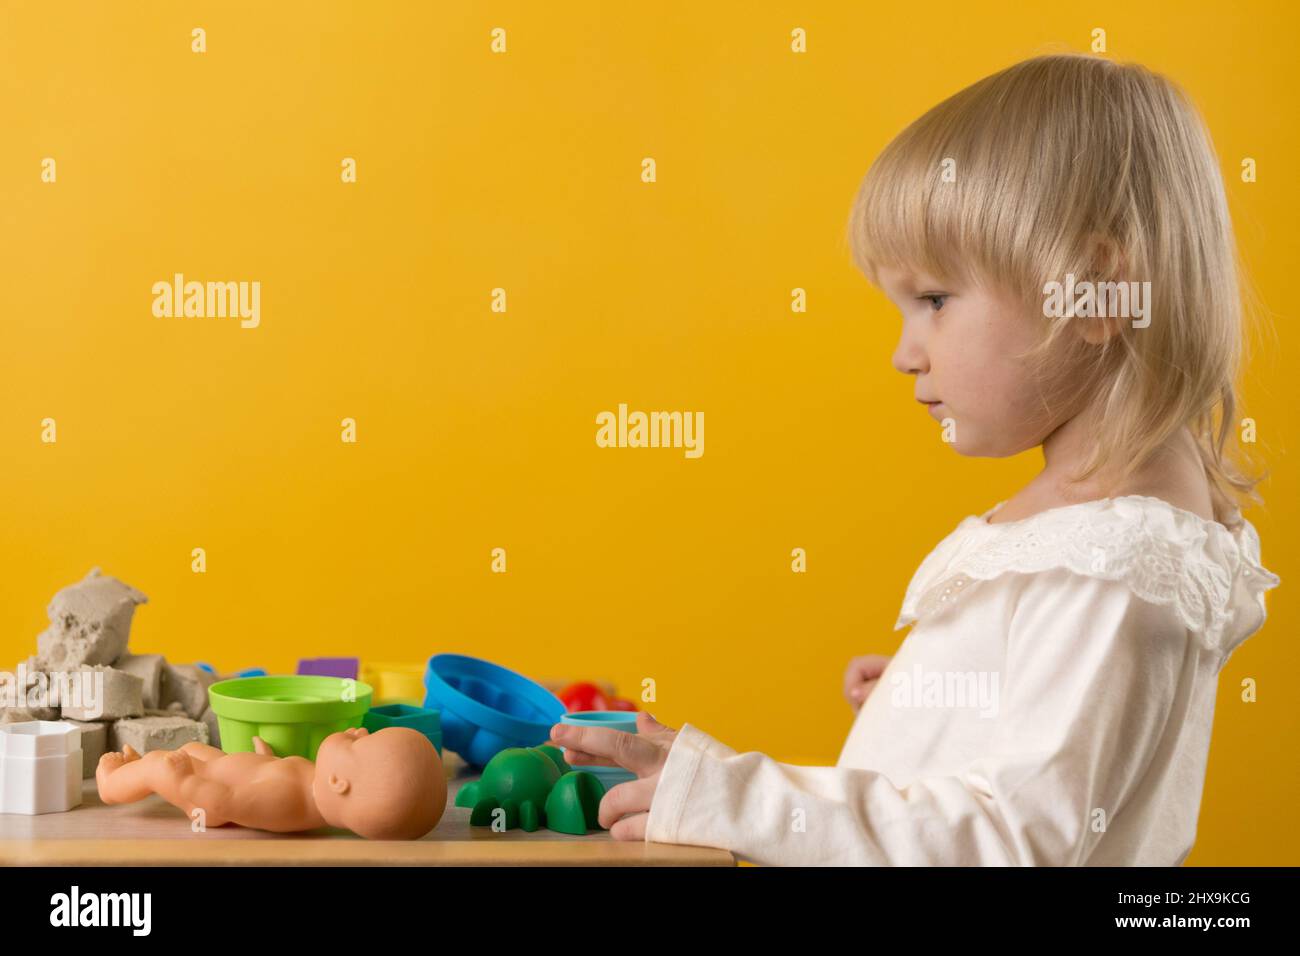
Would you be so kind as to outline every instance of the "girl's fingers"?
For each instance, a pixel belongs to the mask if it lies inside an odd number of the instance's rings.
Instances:
[[[671,747],[677,731],[660,724],[653,716],[641,711],[637,716],[637,736],[665,750]],[[587,766],[621,766],[614,758],[578,749],[575,745],[566,741],[563,757],[569,765],[576,768]]]
[[[865,678],[862,674],[859,666],[858,659],[853,659],[845,670],[843,682],[843,692],[847,698],[857,686],[858,687]]]
[[[601,827],[612,831],[615,824],[625,815],[635,813],[648,813],[658,781],[658,775],[618,784],[606,792],[600,803],[598,811],[598,821]]]
[[[644,842],[648,824],[648,812],[641,812],[617,821],[609,831],[613,839],[623,841],[633,841]]]
[[[670,746],[678,731],[668,727],[658,722],[653,715],[646,712],[639,712],[636,719],[637,723],[637,731],[639,735],[662,745]]]
[[[864,672],[863,676],[867,679],[876,679],[881,676],[891,660],[891,656],[879,655],[870,655],[866,660],[863,670]]]
[[[871,692],[875,686],[879,683],[879,678],[865,681],[856,687],[853,692],[853,696],[859,700],[864,700]]]
[[[891,658],[883,655],[868,655],[860,657],[853,658],[846,669],[844,680],[844,692],[847,698],[855,688],[865,682],[877,679],[882,675]]]
[[[575,767],[596,765],[601,766],[618,766],[612,760],[569,748],[564,753],[564,759],[570,766]]]
[[[859,701],[865,697],[865,691],[873,681],[859,678],[845,683],[844,696],[851,701]]]
[[[556,724],[551,729],[550,744],[610,760],[616,765],[640,774],[652,773],[660,767],[665,759],[665,750],[651,740],[642,738],[638,735],[603,727],[588,727],[572,725]]]
[[[878,680],[872,680],[864,683],[855,688],[849,693],[848,698],[851,707],[855,713],[860,710],[865,701],[878,683]]]

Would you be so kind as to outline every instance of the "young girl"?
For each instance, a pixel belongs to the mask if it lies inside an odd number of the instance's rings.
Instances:
[[[1241,311],[1232,232],[1216,158],[1199,116],[1179,88],[1145,69],[1082,55],[1034,58],[984,79],[933,108],[896,137],[867,173],[853,210],[849,233],[858,265],[902,312],[902,333],[892,360],[960,455],[1003,457],[1041,445],[1045,467],[1023,489],[983,514],[966,518],[925,558],[908,588],[896,627],[912,626],[895,658],[860,658],[851,663],[845,689],[858,715],[835,767],[800,767],[733,750],[688,723],[678,733],[640,716],[637,736],[557,725],[553,736],[576,764],[614,761],[639,775],[605,795],[599,819],[618,838],[714,846],[762,864],[1177,865],[1194,844],[1220,668],[1265,618],[1263,592],[1280,582],[1260,565],[1258,537],[1233,502],[1252,495],[1254,481],[1231,464]],[[1062,298],[1092,284],[1096,295]]]

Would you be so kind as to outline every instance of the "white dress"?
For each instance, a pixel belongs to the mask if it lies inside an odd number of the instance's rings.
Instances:
[[[855,720],[835,767],[805,767],[782,763],[757,752],[738,753],[690,724],[684,724],[669,753],[648,817],[646,840],[725,848],[748,862],[795,865],[1178,865],[1194,844],[1220,670],[1228,655],[1265,621],[1264,592],[1280,580],[1260,565],[1258,533],[1235,511],[1230,529],[1152,497],[1126,496],[1055,508],[1019,521],[988,524],[988,514],[968,517],[925,558],[909,586],[896,627],[913,626]]]

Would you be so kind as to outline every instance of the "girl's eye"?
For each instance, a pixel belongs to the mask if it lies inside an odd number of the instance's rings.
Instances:
[[[941,311],[947,299],[951,295],[935,293],[918,296],[918,299],[930,303],[932,308],[936,312]]]

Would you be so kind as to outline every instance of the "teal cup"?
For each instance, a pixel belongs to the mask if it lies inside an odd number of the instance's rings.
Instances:
[[[636,734],[636,712],[618,711],[587,711],[563,714],[559,722],[563,724],[586,727],[599,727]],[[573,764],[573,769],[591,773],[608,789],[620,783],[628,782],[636,779],[636,774],[621,767],[614,767],[584,764]]]

